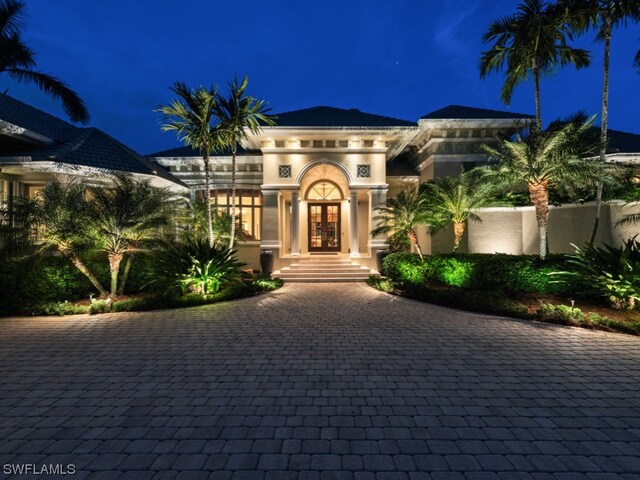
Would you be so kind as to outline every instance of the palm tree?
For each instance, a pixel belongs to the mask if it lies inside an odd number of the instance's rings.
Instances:
[[[88,123],[89,115],[85,105],[78,95],[60,80],[53,76],[33,70],[36,65],[35,52],[24,43],[20,34],[20,29],[25,25],[25,4],[18,0],[0,0],[0,74],[5,73],[14,80],[20,83],[33,83],[46,94],[61,101],[66,114],[75,122]]]
[[[109,294],[96,277],[83,262],[79,253],[94,243],[95,237],[95,231],[92,227],[89,204],[87,200],[87,189],[79,183],[72,182],[66,186],[59,183],[50,183],[42,190],[38,194],[32,205],[33,211],[33,225],[35,233],[41,242],[40,249],[53,248],[70,260],[73,265],[83,274],[84,274],[99,293],[101,297],[106,298]]]
[[[478,176],[471,172],[463,172],[459,175],[454,177],[445,177],[425,185],[424,195],[428,197],[429,208],[440,218],[453,224],[454,236],[453,253],[458,249],[465,230],[465,224],[467,220],[481,222],[480,217],[472,211],[487,205],[490,201],[490,188],[489,184],[479,181]]]
[[[416,190],[413,189],[399,192],[395,198],[389,198],[385,201],[385,205],[375,209],[380,213],[373,220],[380,225],[371,232],[373,236],[390,234],[397,235],[403,235],[407,237],[416,250],[422,260],[423,256],[418,240],[416,229],[420,226],[425,226],[433,230],[442,226],[442,220],[437,217],[429,208],[429,203],[427,197]]]
[[[526,187],[535,210],[539,233],[539,246],[540,258],[546,258],[547,250],[547,234],[549,211],[549,189],[554,188],[571,191],[582,186],[595,185],[598,179],[598,171],[596,163],[587,159],[597,151],[599,144],[585,144],[577,139],[585,138],[586,132],[592,128],[594,118],[592,116],[585,124],[568,124],[560,128],[540,132],[536,129],[532,129],[531,134],[525,138],[518,136],[515,141],[503,140],[495,148],[484,144],[482,148],[496,164],[484,169],[484,174],[499,187],[508,188]]]
[[[177,82],[169,89],[179,97],[173,100],[169,105],[157,107],[156,111],[162,114],[165,122],[160,128],[164,131],[175,131],[179,140],[199,151],[203,159],[205,174],[205,196],[207,219],[207,230],[209,243],[213,248],[214,242],[214,236],[212,222],[210,185],[211,181],[210,164],[210,154],[222,146],[220,134],[214,114],[217,108],[217,93],[214,87],[207,89],[201,86],[196,90],[191,89],[181,82]]]
[[[506,69],[504,82],[501,93],[501,99],[509,106],[513,91],[517,85],[528,79],[530,73],[533,77],[536,113],[536,122],[538,129],[542,130],[542,122],[540,92],[540,84],[541,76],[550,74],[557,65],[565,66],[573,63],[578,69],[590,65],[590,56],[587,51],[570,47],[567,42],[572,40],[572,31],[567,25],[564,11],[553,7],[541,0],[526,0],[518,6],[518,13],[493,21],[482,38],[484,43],[492,43],[491,49],[483,52],[479,65],[481,78],[485,78],[489,73]]]
[[[159,238],[162,227],[168,226],[171,216],[170,206],[178,199],[167,190],[152,186],[149,179],[137,179],[126,173],[118,173],[110,176],[108,185],[98,186],[89,188],[92,210],[92,219],[97,230],[99,249],[107,253],[110,271],[110,294],[114,297],[123,293],[135,254],[143,250],[145,245]],[[126,255],[127,259],[122,279],[119,285],[120,265]]]
[[[590,241],[593,245],[600,224],[602,201],[604,186],[604,166],[606,159],[608,120],[609,77],[611,41],[613,30],[617,27],[625,24],[630,20],[640,20],[640,0],[561,0],[558,5],[567,12],[567,16],[573,29],[579,32],[584,32],[592,28],[597,31],[597,39],[603,42],[604,53],[603,70],[602,104],[601,121],[601,148],[599,154],[602,172],[600,181],[597,186],[596,195],[596,212]],[[636,64],[640,68],[640,50],[635,58]]]
[[[231,223],[231,232],[229,242],[229,249],[233,249],[236,233],[236,173],[237,169],[236,158],[238,143],[245,139],[250,134],[259,134],[263,126],[274,126],[276,117],[266,114],[270,109],[266,108],[266,102],[244,94],[249,83],[246,75],[240,83],[236,77],[229,84],[229,94],[226,98],[218,94],[215,108],[216,116],[220,124],[220,130],[223,136],[224,142],[231,149],[232,159]]]

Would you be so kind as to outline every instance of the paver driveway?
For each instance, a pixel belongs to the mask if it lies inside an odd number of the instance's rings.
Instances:
[[[420,479],[581,479],[640,478],[640,341],[634,337],[469,314],[385,295],[362,284],[289,285],[271,294],[225,304],[171,311],[64,318],[1,319],[0,325],[0,464],[74,464],[78,472],[74,478],[301,479],[415,480]]]

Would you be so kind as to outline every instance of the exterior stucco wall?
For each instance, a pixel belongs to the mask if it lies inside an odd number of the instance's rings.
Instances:
[[[385,182],[385,153],[341,152],[292,153],[286,152],[268,153],[264,152],[263,157],[263,184],[268,185],[295,185],[297,179],[305,167],[311,163],[324,161],[333,162],[344,167],[356,183],[363,184],[368,183],[377,184]],[[371,178],[357,178],[357,166],[361,164],[371,165]],[[278,165],[291,165],[292,169],[291,178],[279,178]]]
[[[476,212],[483,222],[468,222],[460,252],[479,253],[535,254],[539,251],[537,226],[534,207],[480,209]],[[573,251],[572,244],[581,245],[589,239],[595,213],[595,206],[593,202],[581,205],[566,205],[550,208],[548,236],[550,253],[569,253]],[[619,202],[608,202],[603,205],[600,226],[596,240],[598,244],[606,243],[618,246],[628,239],[640,233],[640,226],[631,224],[620,226],[615,225],[624,216],[634,212],[640,212],[640,203],[626,204]],[[431,253],[450,253],[453,243],[453,235],[450,227],[432,235]]]

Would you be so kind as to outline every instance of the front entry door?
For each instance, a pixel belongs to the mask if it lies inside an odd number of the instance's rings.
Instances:
[[[312,203],[308,205],[309,233],[309,252],[332,252],[341,250],[340,206],[340,203],[330,203],[314,204]]]

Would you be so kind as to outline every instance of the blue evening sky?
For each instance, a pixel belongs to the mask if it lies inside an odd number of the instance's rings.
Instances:
[[[477,66],[482,46],[480,38],[490,20],[513,12],[518,2],[510,0],[181,0],[26,0],[30,23],[24,30],[25,41],[37,52],[38,69],[59,76],[80,94],[89,107],[92,125],[101,129],[143,154],[177,146],[174,134],[161,132],[155,107],[172,99],[169,87],[176,79],[193,86],[225,83],[235,75],[250,75],[249,93],[268,101],[274,113],[319,105],[359,109],[363,111],[412,120],[450,103],[506,110],[499,98],[501,74],[480,81]],[[570,67],[545,80],[542,86],[543,117],[545,123],[579,109],[600,113],[602,46],[589,34],[576,43],[593,51],[593,67],[579,72]],[[640,75],[632,68],[632,57],[640,46],[640,26],[634,25],[614,33],[611,72],[610,127],[639,133]],[[62,109],[33,86],[16,85],[2,75],[0,88],[19,99],[64,118]],[[532,83],[525,83],[516,90],[510,109],[515,112],[534,113]]]

